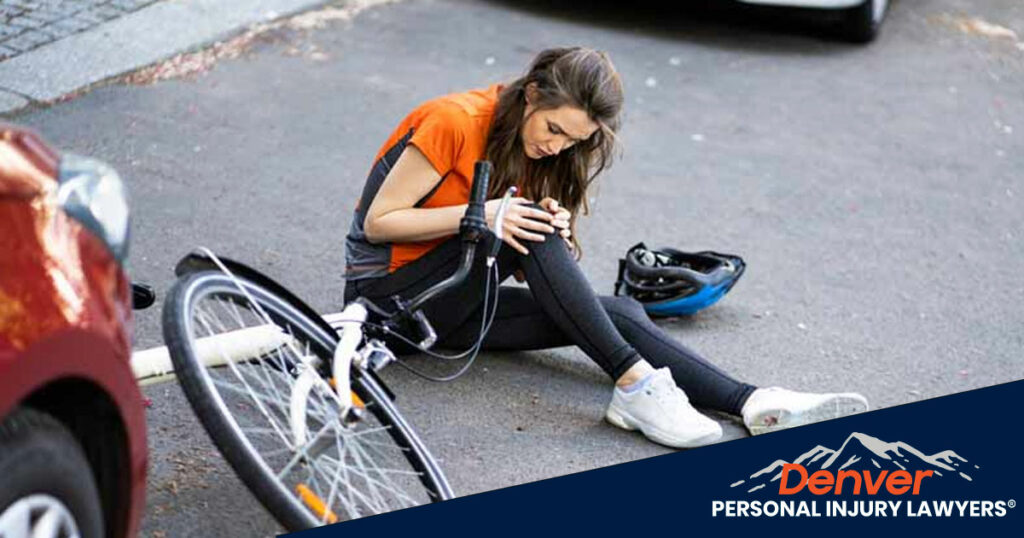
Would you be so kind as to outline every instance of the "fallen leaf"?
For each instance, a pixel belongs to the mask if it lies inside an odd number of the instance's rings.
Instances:
[[[956,29],[966,34],[980,36],[995,39],[1004,39],[1017,41],[1017,34],[1013,30],[984,20],[979,18],[959,15],[957,16],[947,14],[943,14],[933,18],[938,22]]]

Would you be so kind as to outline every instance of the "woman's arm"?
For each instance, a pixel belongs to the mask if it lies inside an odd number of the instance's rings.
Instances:
[[[367,212],[364,229],[368,240],[374,243],[387,242],[407,242],[422,241],[456,234],[468,204],[435,208],[418,208],[412,207],[440,181],[441,176],[422,152],[412,145],[408,145],[386,177]],[[544,237],[536,232],[554,233],[555,229],[549,224],[555,217],[546,211],[529,207],[530,201],[522,198],[514,198],[504,219],[504,240],[525,255],[529,252],[517,239],[543,241]],[[488,226],[493,229],[500,198],[486,202],[485,209]]]
[[[364,228],[368,240],[374,243],[387,242],[409,242],[422,241],[454,234],[458,231],[460,221],[466,209],[466,204],[437,208],[418,208],[412,207],[439,182],[441,177],[421,151],[408,144],[386,177],[367,212]]]

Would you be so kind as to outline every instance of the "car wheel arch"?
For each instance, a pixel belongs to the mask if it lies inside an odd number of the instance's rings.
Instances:
[[[69,429],[84,450],[99,488],[107,535],[111,537],[125,536],[130,523],[130,515],[127,507],[131,505],[131,476],[123,470],[131,466],[130,451],[127,428],[114,400],[102,387],[89,380],[80,378],[66,378],[53,381],[37,389],[24,400],[22,405],[49,414]]]

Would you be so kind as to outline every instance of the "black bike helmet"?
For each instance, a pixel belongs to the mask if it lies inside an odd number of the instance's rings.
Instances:
[[[730,290],[745,270],[745,263],[741,257],[709,251],[690,253],[669,248],[649,249],[641,242],[629,249],[624,259],[619,259],[619,271],[614,294],[630,296],[640,301],[650,316],[672,316],[693,314],[715,303]]]

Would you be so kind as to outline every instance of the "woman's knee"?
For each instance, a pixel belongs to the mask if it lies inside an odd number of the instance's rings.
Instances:
[[[528,241],[524,243],[531,255],[538,254],[542,256],[555,254],[560,255],[564,253],[568,253],[571,259],[571,252],[565,242],[557,232],[551,233],[539,231],[532,231],[543,237],[544,241]]]
[[[529,250],[530,254],[521,256],[532,256],[545,257],[553,253],[561,254],[562,251],[569,251],[565,241],[562,240],[557,228],[555,228],[550,232],[546,232],[541,230],[529,229],[530,233],[538,235],[542,237],[544,241],[535,241],[522,239],[518,239],[521,244]],[[542,211],[546,211],[541,206],[535,203],[523,204],[528,207]]]
[[[573,259],[571,251],[566,243],[562,238],[557,231],[553,232],[548,232],[533,230],[530,231],[543,237],[543,241],[533,241],[519,240],[530,252],[529,256],[537,256],[542,258],[554,256],[563,257],[567,255],[569,259]]]

